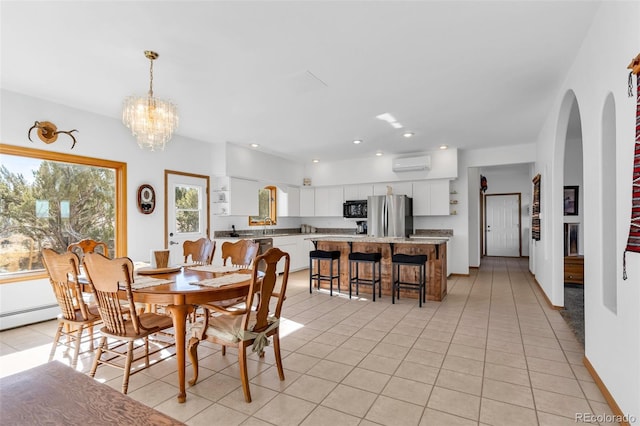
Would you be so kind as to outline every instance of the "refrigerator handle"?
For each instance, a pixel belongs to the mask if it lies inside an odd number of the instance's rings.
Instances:
[[[387,236],[388,234],[388,204],[386,198],[383,203],[383,236]]]

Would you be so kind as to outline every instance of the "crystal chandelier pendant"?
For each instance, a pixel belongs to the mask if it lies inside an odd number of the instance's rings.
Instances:
[[[157,59],[158,54],[151,51],[145,51],[145,56],[151,61],[150,70],[150,86],[148,96],[144,97],[138,96],[130,96],[125,99],[123,105],[123,114],[122,118],[123,122],[131,131],[136,138],[139,146],[143,149],[148,149],[152,151],[159,150],[164,150],[166,143],[169,141],[178,125],[178,117],[176,105],[170,101],[156,98],[153,95],[153,60]]]

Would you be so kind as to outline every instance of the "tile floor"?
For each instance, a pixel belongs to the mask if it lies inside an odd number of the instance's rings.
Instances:
[[[177,403],[176,375],[173,358],[131,377],[129,389],[131,397],[190,425],[555,425],[575,425],[576,413],[612,414],[582,362],[583,349],[557,311],[549,309],[528,271],[526,259],[489,258],[468,277],[452,277],[448,284],[449,293],[444,302],[429,302],[420,310],[415,299],[402,299],[393,306],[389,296],[373,302],[365,298],[357,300],[320,292],[308,293],[308,271],[293,273],[290,279],[281,328],[286,381],[279,381],[270,346],[263,360],[251,355],[249,365],[253,403],[244,403],[237,365],[237,353],[230,350],[223,357],[216,346],[204,344],[200,346],[200,378],[196,385],[189,388],[186,404]],[[0,377],[46,362],[55,328],[55,320],[0,332]],[[105,366],[98,370],[96,378],[120,390],[121,376],[117,370]],[[92,356],[88,353],[79,361],[78,369],[88,371]],[[69,364],[69,359],[59,349],[56,358]]]

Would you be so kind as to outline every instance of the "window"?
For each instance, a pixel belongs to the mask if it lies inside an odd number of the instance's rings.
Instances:
[[[126,164],[122,163],[22,147],[0,144],[0,282],[31,279],[43,276],[44,268],[40,254],[41,248],[48,247],[60,252],[65,251],[70,243],[86,238],[107,242],[111,254],[118,256],[126,254],[126,212],[125,208]]]
[[[180,185],[175,186],[175,197],[176,219],[175,228],[177,233],[197,233],[201,232],[200,220],[202,207],[202,198],[199,187]]]
[[[277,190],[275,186],[268,186],[259,190],[258,194],[259,200],[259,216],[249,216],[249,226],[270,225],[275,225],[277,221],[277,205],[276,201],[277,195]]]

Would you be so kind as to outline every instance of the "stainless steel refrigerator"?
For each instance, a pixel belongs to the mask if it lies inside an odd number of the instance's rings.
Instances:
[[[413,222],[412,199],[404,195],[383,195],[381,196],[369,196],[367,202],[367,215],[368,235],[374,237],[406,237],[413,232]]]

